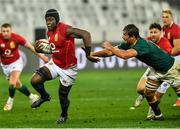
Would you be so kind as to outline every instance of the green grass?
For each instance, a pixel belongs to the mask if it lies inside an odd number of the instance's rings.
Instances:
[[[56,124],[56,119],[58,118],[60,110],[59,101],[57,96],[58,90],[58,79],[51,81],[46,83],[46,87],[48,91],[52,97],[51,101],[43,104],[40,108],[35,110],[31,109],[27,98],[25,97],[16,90],[16,95],[13,110],[9,112],[4,112],[3,107],[7,99],[8,95],[8,89],[7,91],[8,84],[4,76],[0,76],[1,79],[0,84],[0,128],[7,127],[11,128],[18,127],[32,127],[41,128],[39,127],[54,128],[61,127],[65,128],[69,127],[70,128],[81,128],[102,127],[106,128],[125,127],[133,127],[135,128],[140,127],[144,128],[151,127],[162,127],[171,128],[180,127],[180,116],[179,107],[173,107],[172,104],[176,101],[176,96],[171,87],[167,93],[162,100],[160,106],[163,113],[164,113],[165,119],[164,121],[147,121],[145,120],[147,113],[148,107],[146,101],[143,102],[142,106],[134,110],[129,110],[129,107],[132,106],[137,95],[136,92],[136,85],[140,77],[145,70],[128,70],[106,71],[102,71],[98,70],[96,71],[80,71],[76,83],[73,87],[71,91],[70,96],[71,104],[69,110],[69,118],[66,124],[60,126]],[[29,74],[22,74],[21,78],[22,82],[28,86],[31,91],[35,92],[31,86],[29,82],[31,75]]]

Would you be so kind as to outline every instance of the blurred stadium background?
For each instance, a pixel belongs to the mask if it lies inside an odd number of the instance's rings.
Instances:
[[[114,57],[103,59],[99,64],[94,64],[87,61],[84,53],[81,49],[82,41],[77,39],[76,53],[78,60],[78,68],[81,70],[86,70],[80,72],[76,83],[70,95],[72,101],[70,109],[70,119],[67,124],[62,127],[144,127],[179,127],[179,107],[172,108],[172,104],[176,101],[176,97],[173,92],[171,97],[172,88],[170,89],[164,98],[166,101],[162,101],[162,109],[165,114],[166,119],[165,122],[155,122],[155,123],[144,121],[147,109],[148,108],[146,103],[135,111],[130,111],[129,108],[133,103],[136,96],[136,85],[138,80],[141,76],[143,74],[145,65],[133,58],[126,61]],[[86,29],[91,32],[94,49],[95,50],[101,49],[100,45],[105,40],[111,41],[115,43],[121,42],[122,28],[129,23],[135,23],[140,29],[142,36],[147,36],[149,24],[155,21],[161,23],[161,13],[162,9],[171,9],[174,16],[174,21],[178,24],[180,24],[180,0],[0,0],[0,24],[7,22],[12,24],[14,32],[17,32],[27,38],[28,41],[33,42],[37,39],[41,38],[45,38],[46,24],[45,25],[44,15],[47,9],[54,8],[59,11],[61,20],[71,25],[79,28]],[[7,88],[8,84],[1,72],[0,73],[0,127],[57,127],[55,121],[59,114],[59,108],[57,96],[58,80],[46,83],[47,87],[53,98],[51,102],[44,105],[39,110],[33,110],[29,109],[29,104],[26,98],[19,94],[17,94],[13,111],[7,113],[2,110],[4,104],[7,98]],[[29,86],[30,89],[33,90],[30,84],[30,79],[34,70],[38,68],[42,63],[27,50],[22,48],[21,54],[25,62],[25,69],[21,78],[24,83]],[[100,71],[100,69],[104,69],[106,71]],[[133,70],[125,70],[129,69],[133,68]]]

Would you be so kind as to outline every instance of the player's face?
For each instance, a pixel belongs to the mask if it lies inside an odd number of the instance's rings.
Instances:
[[[55,29],[56,25],[56,21],[54,17],[47,17],[46,19],[46,23],[48,30],[53,31]]]
[[[126,33],[124,30],[123,35],[122,37],[125,42],[129,44],[133,44],[134,42],[133,41],[133,37],[130,37],[127,32]]]
[[[161,35],[161,31],[159,29],[153,28],[149,30],[150,34],[150,37],[153,42],[156,43],[160,40]]]
[[[10,39],[12,29],[11,31],[11,27],[2,27],[1,30],[2,35],[4,39]]]
[[[172,16],[170,14],[166,13],[162,13],[162,21],[164,26],[169,26],[171,24],[172,20]]]

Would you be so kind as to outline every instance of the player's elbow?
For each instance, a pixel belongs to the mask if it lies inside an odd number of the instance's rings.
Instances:
[[[85,41],[86,40],[89,39],[87,40],[91,39],[91,36],[90,32],[89,32],[85,30],[84,31],[82,37]]]

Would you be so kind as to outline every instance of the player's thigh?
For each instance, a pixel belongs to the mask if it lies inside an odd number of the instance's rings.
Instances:
[[[145,89],[145,85],[147,80],[145,77],[141,77],[138,83],[137,88],[137,92],[142,93],[143,93]]]
[[[44,83],[45,81],[52,80],[52,76],[50,70],[45,66],[44,66],[40,68],[36,71],[36,74],[35,72],[33,76],[32,77],[31,82],[32,86],[34,84],[40,83]]]
[[[145,88],[145,84],[147,80],[147,77],[150,71],[149,72],[149,67],[142,76],[139,81],[137,85],[137,92],[142,93],[143,93]]]
[[[61,69],[58,69],[58,73],[60,77],[61,78],[59,78],[62,85],[67,87],[73,85],[76,79],[78,71],[77,70],[76,66],[69,68],[65,70]]]
[[[49,74],[51,79],[53,79],[59,76],[58,73],[58,71],[59,67],[54,63],[52,59],[42,67],[45,67],[48,73]]]
[[[19,63],[22,62],[18,60],[18,61],[15,62],[11,64],[7,65],[3,65],[1,64],[4,75],[5,73],[6,79],[10,80],[10,77],[13,71],[17,71],[21,72],[23,68],[23,64]]]

